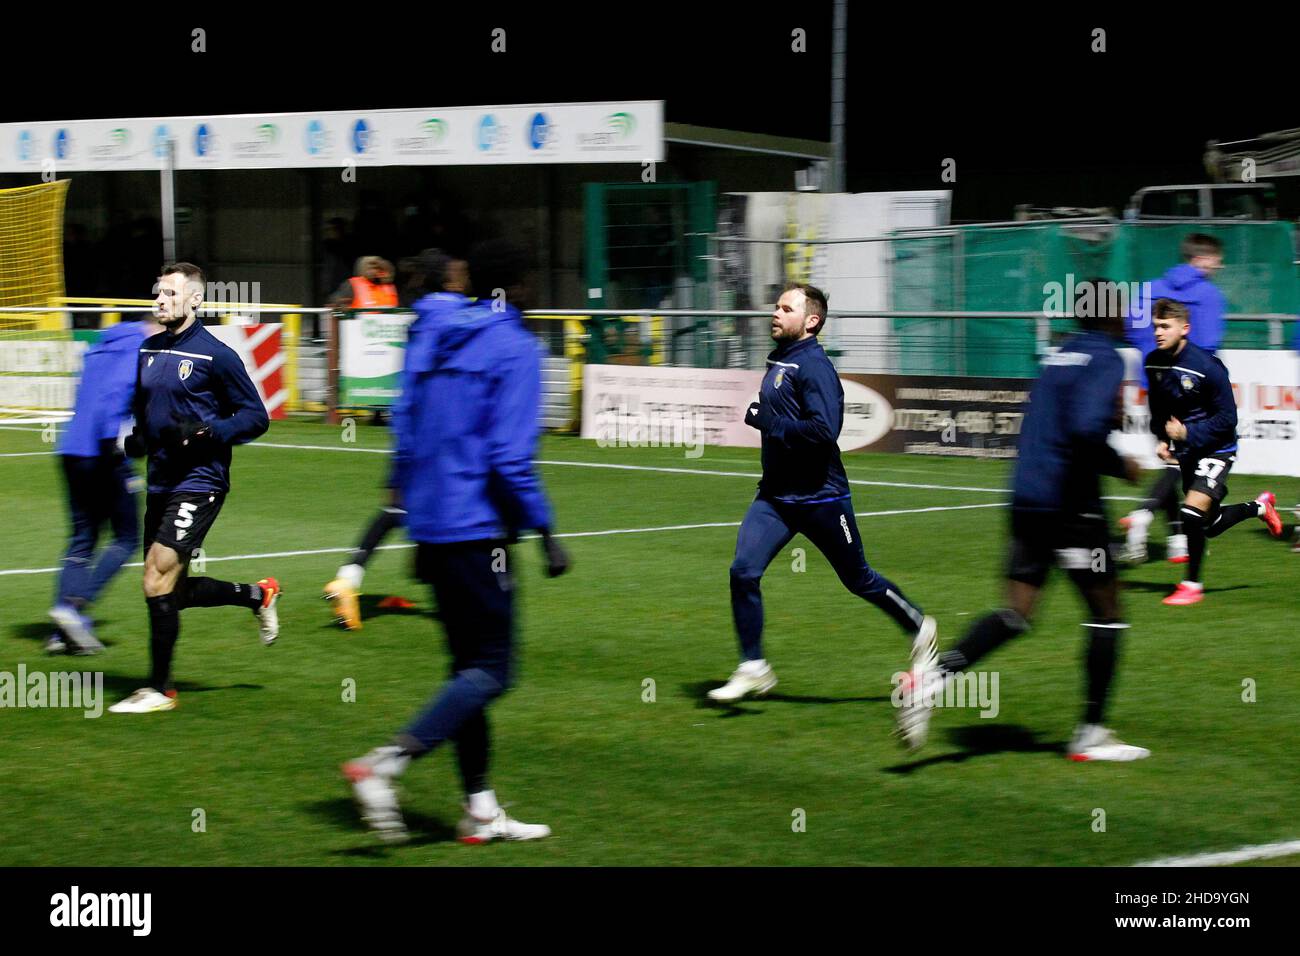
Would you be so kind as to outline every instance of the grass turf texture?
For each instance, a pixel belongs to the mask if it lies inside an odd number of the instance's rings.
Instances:
[[[208,563],[206,575],[243,582],[274,574],[284,586],[279,644],[261,647],[252,615],[236,608],[185,611],[175,667],[181,706],[170,714],[84,718],[78,710],[0,709],[0,864],[449,865],[686,864],[1113,865],[1300,837],[1289,807],[1300,780],[1291,749],[1300,696],[1295,593],[1300,560],[1253,521],[1210,543],[1206,602],[1188,609],[1161,606],[1180,569],[1159,560],[1123,573],[1129,620],[1109,723],[1154,756],[1130,765],[1074,765],[1061,754],[1081,708],[1082,607],[1063,576],[1054,577],[1035,629],[984,662],[1000,674],[1000,714],[983,720],[974,709],[937,711],[928,749],[908,758],[892,738],[891,675],[906,662],[907,642],[884,615],[845,592],[817,550],[797,537],[766,574],[766,651],[781,681],[771,698],[724,710],[704,705],[703,694],[728,676],[737,659],[727,589],[735,526],[569,538],[572,573],[547,581],[536,541],[523,541],[512,553],[520,584],[521,681],[489,711],[495,739],[491,780],[519,818],[551,824],[555,836],[539,843],[466,848],[451,840],[460,794],[450,747],[414,765],[403,780],[404,807],[415,841],[401,848],[378,847],[361,826],[336,767],[398,731],[445,677],[447,657],[428,593],[410,577],[410,549],[380,551],[369,565],[366,595],[405,594],[419,610],[368,614],[364,631],[351,636],[333,627],[319,591],[345,557],[338,553]],[[261,445],[236,449],[232,493],[205,546],[210,557],[353,546],[378,503],[386,456],[269,446],[273,443],[385,449],[387,430],[361,425],[351,445],[326,425],[277,422]],[[1005,508],[859,518],[869,560],[940,621],[940,644],[949,647],[978,614],[1001,603]],[[542,465],[562,533],[739,521],[753,493],[754,479]],[[137,569],[124,569],[94,610],[109,651],[95,659],[43,656],[53,574],[1,575],[0,670],[103,670],[108,704],[139,686],[147,673],[147,619]],[[0,457],[0,569],[55,567],[65,546],[66,510],[55,456]],[[1003,488],[1008,463],[865,455],[848,457],[850,479]],[[694,461],[673,449],[603,449],[573,438],[546,437],[543,459],[756,473],[756,452],[713,448]],[[856,512],[1003,502],[1004,496],[976,491],[854,486]],[[1231,502],[1270,486],[1287,507],[1300,497],[1300,480],[1233,475]],[[37,431],[0,430],[0,453],[49,451]],[[1257,682],[1257,703],[1242,702],[1244,679]],[[806,572],[792,571],[794,547],[806,549]],[[207,832],[192,832],[195,809],[204,810]],[[356,702],[342,701],[346,679],[356,682]],[[791,829],[798,809],[806,812],[806,832]],[[1105,810],[1105,832],[1094,831],[1095,808]],[[1116,482],[1108,494],[1138,493]]]

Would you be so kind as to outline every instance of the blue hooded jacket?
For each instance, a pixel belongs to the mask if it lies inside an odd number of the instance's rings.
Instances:
[[[436,292],[421,297],[411,307],[417,313],[407,329],[406,356],[421,349],[421,338],[437,328],[441,320],[468,306],[471,300],[458,293]],[[390,410],[392,431],[395,436],[408,428],[407,420],[413,407],[415,391],[410,387],[406,362],[400,376],[400,391]],[[388,485],[391,489],[398,487],[397,462],[395,458]]]
[[[413,541],[435,544],[509,538],[522,529],[551,529],[551,510],[533,461],[539,434],[540,360],[538,341],[523,325],[521,313],[510,305],[496,310],[488,301],[433,315],[438,306],[431,295],[416,303],[418,330],[408,344],[403,375],[404,391],[401,411],[392,417],[395,442],[393,480],[407,514],[408,533]]]
[[[104,329],[98,341],[86,351],[72,419],[61,437],[58,447],[59,454],[81,457],[96,457],[105,451],[113,452],[125,421],[131,416],[139,348],[144,339],[146,322],[129,320]]]
[[[1126,321],[1126,336],[1130,344],[1140,349],[1144,358],[1156,348],[1151,321],[1152,304],[1160,298],[1169,298],[1188,306],[1190,323],[1189,338],[1192,343],[1212,354],[1218,349],[1223,338],[1226,301],[1218,287],[1199,270],[1189,264],[1184,263],[1171,268],[1160,278],[1151,283],[1150,298],[1134,304]]]

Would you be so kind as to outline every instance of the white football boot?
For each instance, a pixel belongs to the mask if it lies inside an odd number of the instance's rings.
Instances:
[[[374,749],[364,756],[343,765],[342,772],[352,785],[354,798],[363,820],[382,841],[389,843],[402,843],[410,838],[402,817],[394,781],[409,765],[410,757],[402,755],[400,747],[387,746]]]
[[[261,606],[254,612],[258,619],[261,642],[266,646],[270,646],[276,641],[280,630],[276,606],[283,590],[274,576],[258,580],[257,585],[262,589],[263,597]]]
[[[764,659],[741,662],[724,686],[708,691],[708,697],[715,702],[733,702],[749,696],[760,697],[766,694],[777,685],[777,680],[771,667]]]
[[[49,617],[61,630],[70,653],[88,656],[105,650],[105,645],[98,640],[91,629],[89,619],[67,604],[56,604],[48,613]]]
[[[912,670],[904,674],[893,695],[896,708],[896,734],[910,751],[914,752],[923,747],[928,738],[928,728],[936,700],[940,700],[945,692],[945,685],[951,676],[938,668],[937,654],[932,652],[928,658],[922,661]]]
[[[1080,724],[1067,750],[1070,761],[1116,761],[1123,762],[1143,759],[1151,755],[1148,749],[1120,742],[1110,729],[1098,724]]]
[[[937,659],[937,621],[933,616],[925,615],[921,626],[913,640],[911,651],[911,662],[914,670],[925,666],[932,666]]]
[[[161,693],[152,688],[141,688],[132,693],[129,697],[108,708],[110,712],[134,714],[160,712],[176,709],[177,703],[175,693],[169,694]]]
[[[552,835],[549,826],[541,824],[528,824],[515,820],[508,816],[504,808],[498,807],[492,817],[485,818],[476,816],[470,813],[467,806],[465,814],[459,822],[457,828],[457,837],[460,842],[468,844],[482,844],[497,840],[518,841],[541,839]]]
[[[1148,557],[1147,545],[1149,529],[1154,516],[1150,510],[1140,509],[1129,514],[1122,523],[1127,527],[1126,540],[1126,545],[1123,557],[1126,562],[1136,564],[1144,563]]]

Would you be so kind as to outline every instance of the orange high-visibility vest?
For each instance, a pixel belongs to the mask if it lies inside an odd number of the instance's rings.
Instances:
[[[364,277],[352,276],[350,281],[353,292],[352,308],[360,309],[367,308],[395,307],[399,304],[397,290],[393,284],[383,284],[375,283]]]

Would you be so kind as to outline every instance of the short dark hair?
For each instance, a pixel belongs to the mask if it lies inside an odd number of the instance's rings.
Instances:
[[[1223,255],[1223,244],[1217,237],[1202,233],[1194,233],[1185,236],[1181,243],[1180,251],[1184,262],[1189,261],[1195,257],[1200,256]]]
[[[206,278],[204,272],[196,265],[186,262],[176,262],[163,265],[159,273],[159,277],[177,273],[184,275],[187,281],[193,280],[198,282],[206,291]]]
[[[480,298],[491,297],[495,289],[509,290],[523,285],[529,264],[528,256],[524,249],[509,239],[500,238],[480,241],[469,250],[468,261],[471,282],[476,293]]]
[[[1190,324],[1190,314],[1186,305],[1173,299],[1161,298],[1154,303],[1152,310],[1152,322],[1167,315],[1186,324]]]
[[[1092,277],[1075,285],[1075,298],[1073,312],[1079,326],[1086,330],[1105,331],[1118,319],[1122,318],[1119,308],[1118,295],[1111,295],[1117,288],[1113,282],[1101,277]]]
[[[419,271],[423,273],[423,289],[427,292],[437,292],[443,290],[446,279],[447,271],[454,258],[437,248],[430,248],[422,251],[417,258]]]
[[[825,292],[810,284],[796,283],[791,283],[786,285],[783,291],[800,291],[805,297],[805,314],[819,316],[821,320],[813,331],[813,335],[818,335],[825,326],[828,312],[828,298]]]

